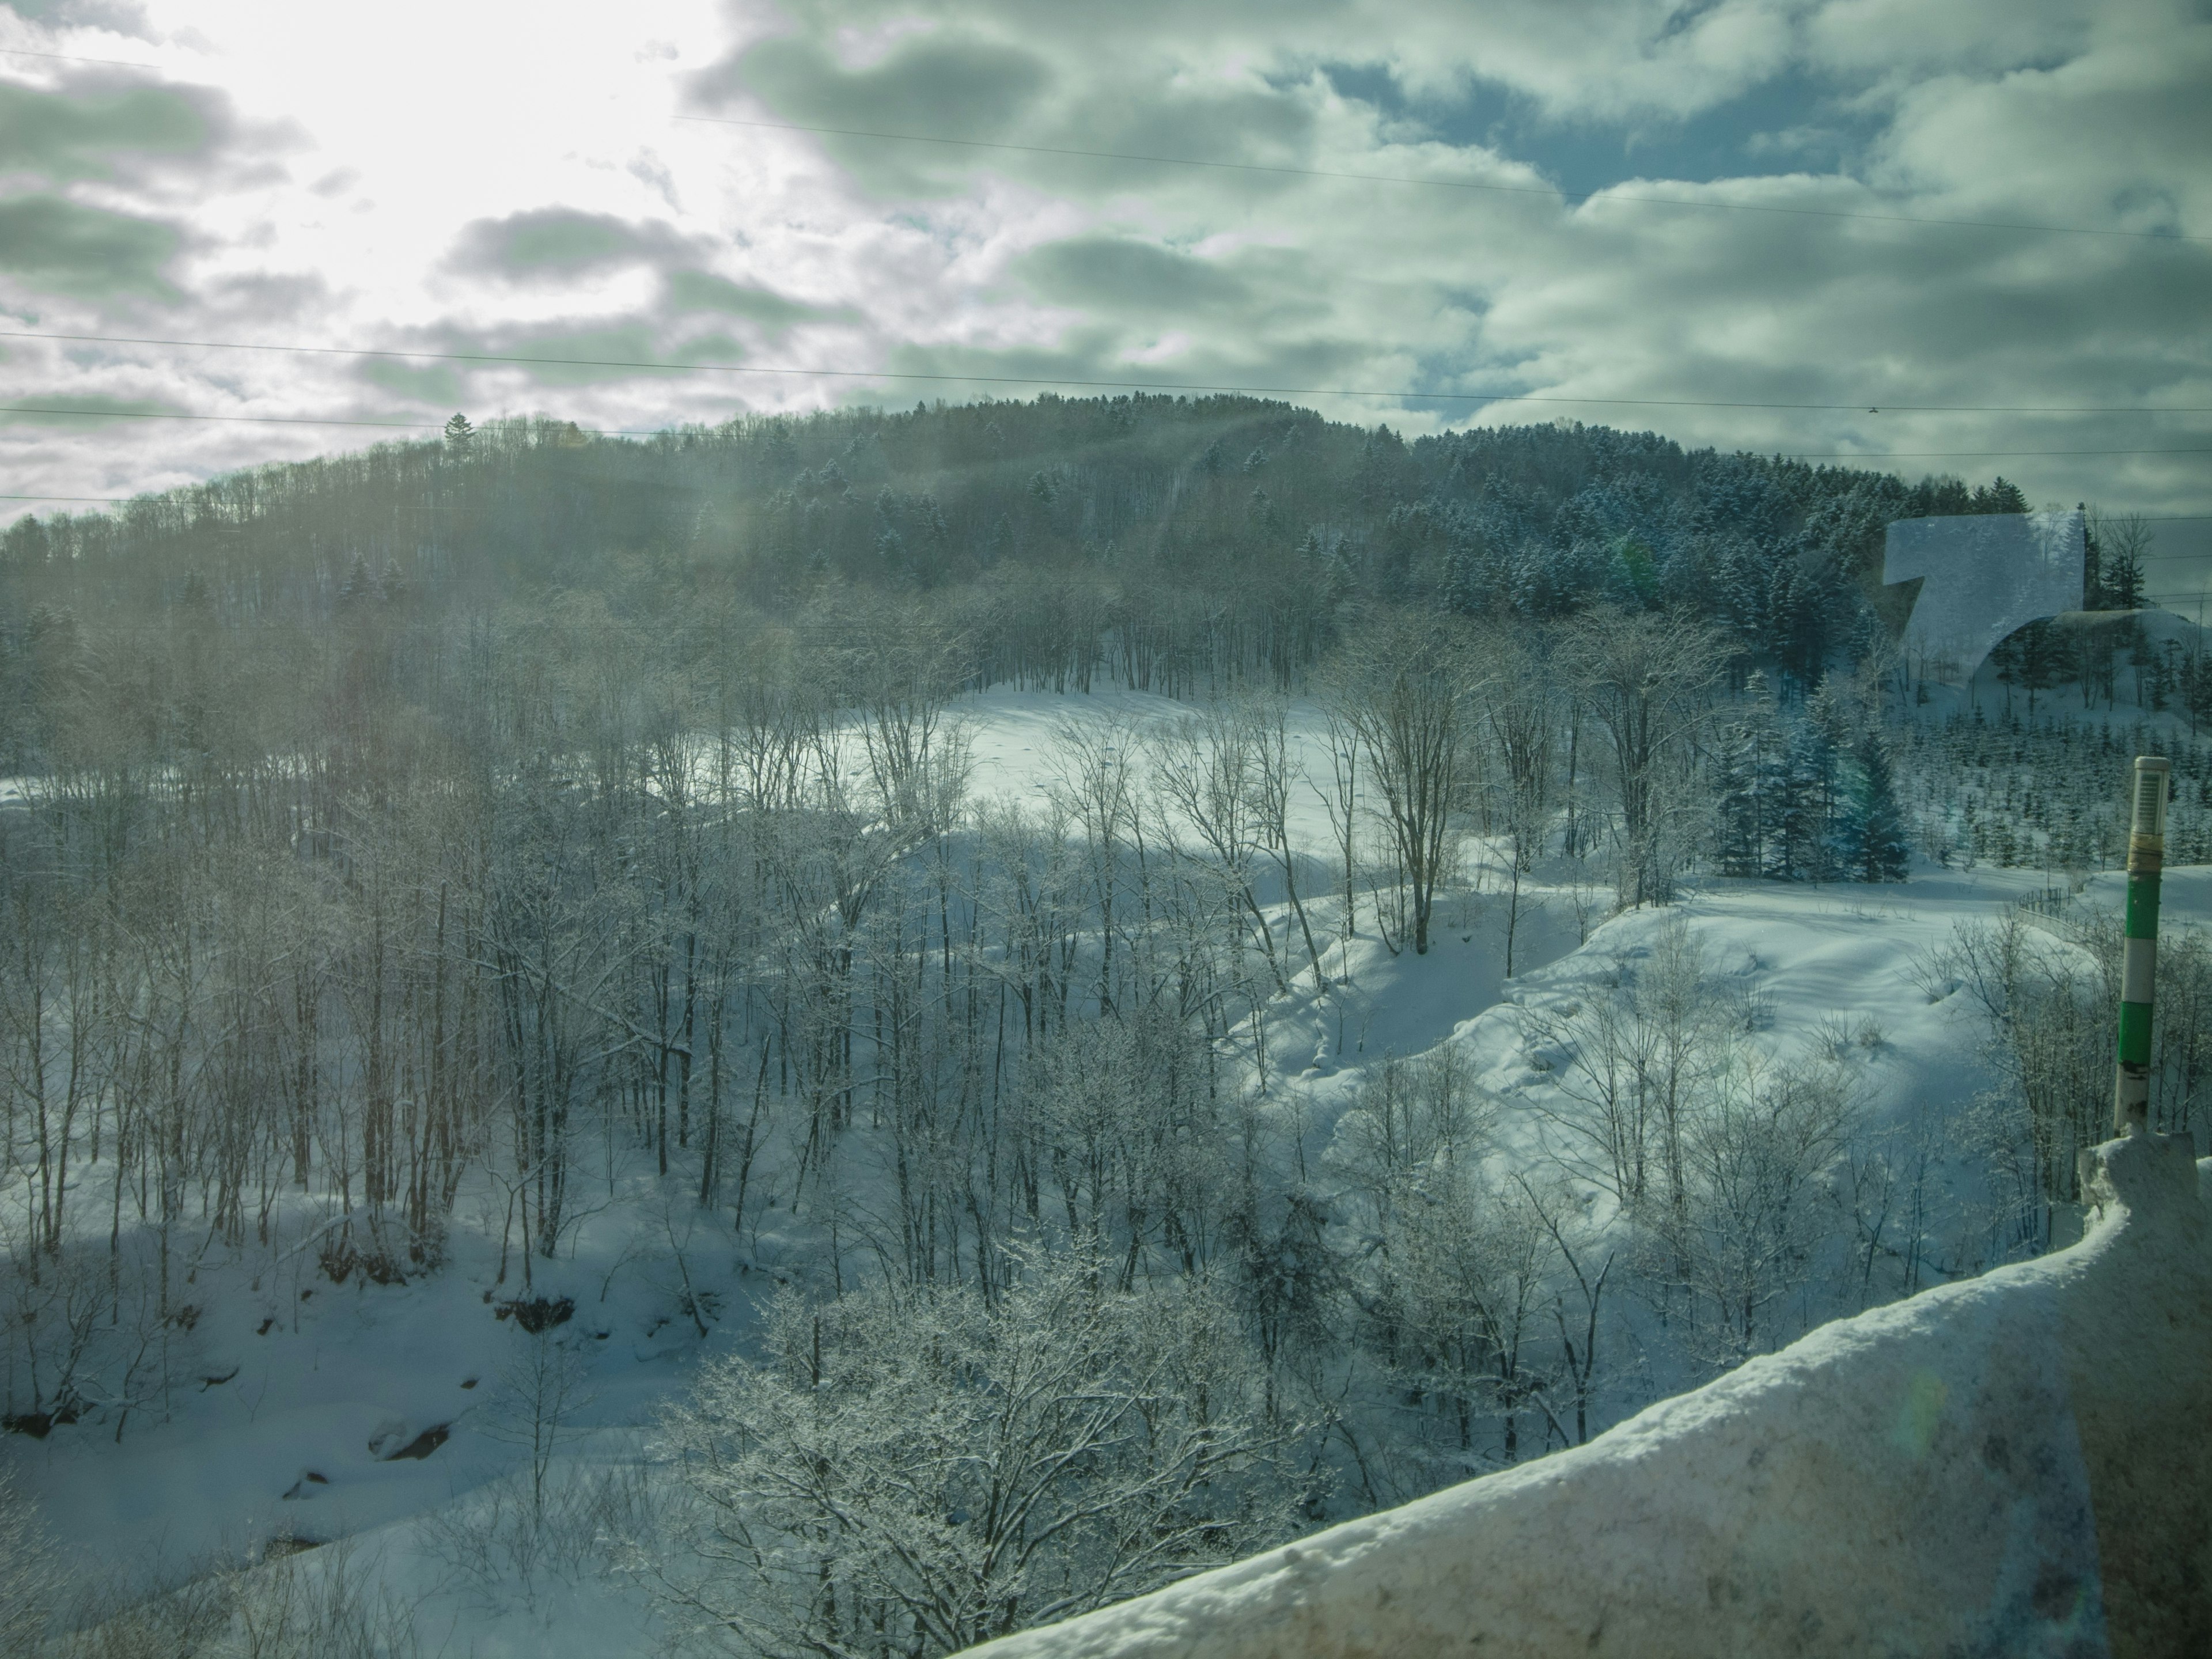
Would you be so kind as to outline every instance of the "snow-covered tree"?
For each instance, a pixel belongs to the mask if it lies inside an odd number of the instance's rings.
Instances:
[[[1201,1282],[1179,1281],[1121,1292],[1104,1257],[1083,1250],[1027,1261],[995,1297],[944,1287],[885,1287],[812,1308],[788,1296],[773,1308],[761,1358],[712,1364],[665,1422],[669,1455],[687,1498],[678,1554],[648,1564],[676,1624],[738,1654],[904,1659],[950,1652],[1035,1623],[1062,1619],[1251,1553],[1287,1531],[1294,1494],[1258,1407],[1261,1373],[1229,1307]]]

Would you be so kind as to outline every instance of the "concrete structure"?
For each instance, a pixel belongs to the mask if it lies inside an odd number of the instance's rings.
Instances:
[[[1939,517],[1894,521],[1887,527],[1884,582],[1923,581],[1901,641],[1915,678],[1964,686],[1993,647],[2026,623],[2080,609],[2084,600],[2086,546],[2083,514],[2072,511]]]
[[[1722,1656],[2191,1656],[2212,1655],[2212,1167],[2197,1165],[2185,1140],[2138,1134],[2083,1154],[2088,1225],[2069,1249],[1828,1326],[1695,1392],[1656,1405],[1587,1445],[1324,1532],[1118,1607],[972,1650],[989,1659],[1412,1659],[1431,1655],[1716,1659]]]

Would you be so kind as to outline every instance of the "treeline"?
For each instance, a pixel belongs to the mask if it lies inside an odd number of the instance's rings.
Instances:
[[[1883,526],[1898,516],[2023,509],[2012,485],[1974,487],[1680,447],[1656,435],[1575,425],[1485,429],[1406,442],[1384,426],[1364,431],[1259,399],[1139,396],[758,418],[628,441],[539,420],[498,421],[434,441],[240,472],[98,514],[19,520],[0,541],[0,636],[19,702],[72,622],[154,625],[197,613],[224,628],[326,629],[365,603],[405,620],[491,611],[515,598],[559,591],[599,594],[616,615],[643,622],[740,605],[790,620],[835,588],[926,604],[969,642],[972,682],[1082,689],[1098,678],[1182,696],[1256,677],[1289,685],[1327,650],[1350,606],[1402,605],[1550,621],[1593,603],[1692,611],[1723,626],[1746,651],[1810,686],[1830,660],[1856,657],[1876,635]]]

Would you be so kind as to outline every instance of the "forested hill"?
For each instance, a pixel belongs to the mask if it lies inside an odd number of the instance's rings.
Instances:
[[[1984,488],[1680,447],[1659,435],[1567,423],[1486,429],[1407,441],[1383,426],[1362,430],[1279,402],[1140,395],[753,418],[641,439],[600,436],[542,420],[500,421],[454,437],[236,473],[100,514],[18,521],[3,539],[6,642],[20,670],[54,629],[143,623],[194,609],[223,627],[264,623],[315,630],[357,602],[423,617],[494,614],[509,601],[562,589],[600,593],[616,614],[650,622],[678,606],[792,617],[880,593],[916,594],[957,626],[978,680],[1087,684],[1097,670],[1170,693],[1255,671],[1288,680],[1324,647],[1347,607],[1370,601],[1552,618],[1604,598],[1630,607],[1685,606],[1720,621],[1755,655],[1806,678],[1875,630],[1882,527],[1899,516],[2024,509],[2021,492],[2001,479]]]

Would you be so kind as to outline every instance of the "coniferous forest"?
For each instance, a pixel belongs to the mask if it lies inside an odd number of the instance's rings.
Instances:
[[[1641,1405],[1855,1310],[2050,1247],[2108,1115],[2118,924],[2082,895],[2124,854],[2119,779],[2137,751],[2173,758],[2169,866],[2212,859],[2212,672],[2140,623],[2142,525],[2092,516],[2091,623],[2023,629],[1964,700],[1913,684],[1893,647],[1911,599],[1880,585],[1885,526],[1900,517],[2027,511],[2018,489],[1685,449],[1656,434],[1558,423],[1406,440],[1255,399],[1136,397],[844,411],[618,440],[544,420],[453,421],[443,439],[238,473],[93,515],[20,520],[0,540],[0,1093],[6,1100],[0,1373],[9,1431],[131,1441],[218,1386],[221,1354],[328,1301],[467,1282],[521,1354],[495,1390],[523,1474],[487,1522],[447,1521],[426,1547],[488,1583],[610,1563],[700,1640],[746,1653],[933,1654],[1105,1602],[1316,1526],[1586,1439]],[[1842,1014],[1776,1047],[1756,972],[1701,944],[1674,902],[1765,884],[1856,906],[1988,866],[2041,872],[2027,902],[1904,955],[1929,1003],[1957,998],[1987,1086],[1907,1118],[1871,1106],[1881,1030]],[[1431,962],[1488,928],[1506,978],[1586,946],[1597,967],[1524,1015],[1528,1069],[1509,1091],[1446,1042],[1416,1057],[1357,1048],[1354,979]],[[629,1472],[564,1482],[555,1458],[627,1262],[654,1318],[707,1354]],[[2180,924],[2162,956],[2154,1122],[2208,1139],[2212,951]],[[984,787],[969,712],[1009,693],[1056,699],[1021,790]],[[1359,1065],[1325,1132],[1280,1083],[1318,1032],[1329,1064]],[[1172,699],[1172,718],[1092,713],[1106,692]]]

